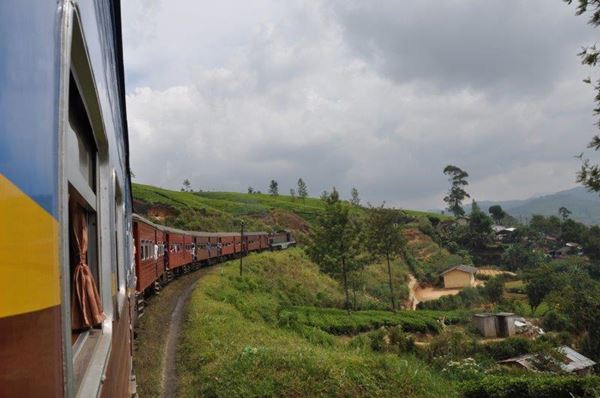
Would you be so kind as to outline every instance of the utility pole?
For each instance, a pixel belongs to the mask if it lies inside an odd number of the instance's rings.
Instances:
[[[241,251],[240,260],[239,270],[240,272],[240,277],[242,276],[243,270],[243,258],[245,253],[244,250],[244,222],[242,219],[241,224],[241,230],[240,234],[241,238],[241,242],[240,253]]]

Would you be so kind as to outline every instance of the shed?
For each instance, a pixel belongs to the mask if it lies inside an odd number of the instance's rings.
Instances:
[[[563,372],[583,375],[591,373],[592,369],[597,363],[567,346],[560,346],[557,351],[564,356],[558,364]],[[541,371],[545,370],[536,368],[535,354],[527,354],[517,357],[511,358],[497,362],[499,363],[521,367],[531,371]]]
[[[443,277],[444,281],[444,288],[456,288],[473,287],[475,284],[475,274],[478,269],[474,267],[465,265],[459,265],[448,269],[441,273]]]
[[[514,313],[502,312],[496,314],[496,332],[498,337],[509,337],[514,336],[516,331],[515,324],[515,319],[516,317]]]
[[[484,337],[497,337],[496,326],[496,315],[489,313],[480,313],[473,315],[473,321],[476,327],[479,331]]]

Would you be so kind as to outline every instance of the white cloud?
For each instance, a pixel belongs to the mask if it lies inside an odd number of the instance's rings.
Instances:
[[[378,50],[373,53],[365,52],[364,41],[357,40],[352,23],[360,22],[358,32],[366,32],[364,23],[371,21],[353,13],[349,23],[338,7],[325,2],[242,2],[204,3],[177,1],[149,3],[138,1],[129,3],[124,11],[126,64],[129,88],[127,97],[133,169],[138,180],[176,189],[188,177],[195,188],[244,191],[248,185],[264,191],[271,177],[277,179],[284,193],[301,177],[306,180],[313,196],[335,184],[347,197],[352,186],[358,187],[364,200],[421,208],[439,207],[447,183],[441,171],[446,164],[455,163],[471,173],[471,189],[478,199],[508,199],[571,186],[577,165],[572,156],[580,151],[593,133],[591,111],[591,91],[579,81],[584,72],[577,66],[576,47],[570,60],[557,59],[542,90],[518,89],[532,72],[517,76],[509,91],[481,83],[489,71],[469,82],[468,73],[455,63],[448,66],[451,71],[461,70],[458,80],[444,89],[439,82],[445,80],[444,58],[438,58],[440,65],[404,79],[397,69],[382,68],[382,63],[397,62],[405,56],[417,57],[428,50],[421,45],[432,42],[417,35],[403,39],[403,46],[378,45],[388,22],[394,19],[395,6],[368,10],[367,16],[388,12],[369,44]],[[573,11],[563,5],[552,9],[553,21],[567,24],[565,32],[580,32],[573,27],[586,21],[564,18]],[[404,26],[404,34],[423,34],[423,21],[412,21],[414,32]],[[521,21],[512,27],[496,24],[500,32],[522,28]],[[534,29],[556,29],[539,22],[533,27],[527,25],[527,33]],[[482,26],[466,23],[463,28],[474,34]],[[533,58],[551,46],[531,50]],[[519,73],[508,66],[502,68],[505,73]],[[571,37],[561,49],[578,40]],[[509,41],[498,48],[514,48]],[[458,13],[455,20],[464,22],[464,16]],[[514,31],[506,40],[516,40]],[[554,59],[544,53],[547,63]]]

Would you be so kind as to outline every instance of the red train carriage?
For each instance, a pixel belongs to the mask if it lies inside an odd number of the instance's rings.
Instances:
[[[164,268],[161,249],[159,246],[158,234],[162,235],[162,231],[159,231],[155,225],[149,221],[135,214],[133,216],[133,233],[135,241],[135,263],[137,280],[135,289],[139,292],[143,292],[150,287],[160,278],[159,265],[161,270]]]
[[[222,248],[221,253],[222,256],[232,256],[235,252],[235,237],[240,235],[239,234],[231,233],[221,233],[220,239]]]
[[[195,244],[196,257],[196,261],[202,262],[208,260],[209,256],[208,248],[209,238],[209,234],[202,232],[192,232]]]
[[[215,233],[209,233],[209,239],[208,250],[209,258],[218,258],[219,256],[219,234]]]
[[[261,250],[261,243],[266,236],[268,240],[268,234],[265,232],[250,232],[244,234],[244,238],[245,242],[244,242],[247,246],[247,251],[257,251]]]
[[[191,254],[186,250],[185,245],[191,241],[191,237],[184,231],[165,227],[167,249],[166,254],[167,255],[165,264],[169,270],[175,270],[191,262]]]
[[[166,233],[162,226],[156,226],[156,236],[157,252],[157,256],[156,271],[157,279],[162,280],[164,279],[166,269],[165,268],[166,242]]]

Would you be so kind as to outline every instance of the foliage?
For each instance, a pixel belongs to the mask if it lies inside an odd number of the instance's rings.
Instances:
[[[306,183],[304,182],[302,178],[299,178],[297,184],[297,192],[299,197],[303,200],[308,196],[308,191]]]
[[[270,195],[274,196],[278,196],[279,195],[278,188],[278,182],[274,180],[271,180],[270,182],[268,191]]]
[[[500,223],[500,222],[506,215],[505,211],[504,211],[500,205],[494,205],[489,207],[488,211],[492,216],[496,223]]]
[[[351,190],[351,196],[350,203],[355,206],[359,206],[360,204],[360,200],[359,193],[357,189],[358,188],[353,187]]]
[[[510,246],[509,247],[502,256],[502,262],[506,269],[510,271],[527,270],[536,268],[545,261],[545,257],[544,253],[538,250],[533,250],[526,246],[520,243],[517,243]]]
[[[563,222],[567,220],[572,213],[572,212],[565,207],[563,206],[561,206],[558,210],[558,212],[561,217],[563,221]]]
[[[596,164],[592,164],[589,158],[583,159],[583,153],[579,156],[582,160],[582,165],[580,170],[577,174],[577,181],[592,191],[600,192],[600,165]],[[577,15],[582,15],[589,11],[591,14],[587,22],[594,27],[600,26],[600,0],[578,0]],[[597,66],[600,53],[594,44],[593,46],[585,47],[579,54],[582,64],[593,67]],[[597,105],[593,112],[596,116],[600,116],[600,79],[593,86],[596,92],[595,101]],[[600,136],[596,135],[592,139],[587,147],[596,151],[600,149]],[[591,84],[591,78],[586,78],[584,82]],[[564,0],[566,3],[571,4],[573,0]],[[600,128],[600,120],[596,124]]]
[[[393,209],[386,209],[383,204],[379,207],[370,206],[366,215],[366,226],[365,231],[366,239],[366,249],[374,260],[385,260],[387,265],[389,289],[390,293],[391,309],[394,311],[396,307],[393,281],[392,276],[391,259],[395,257],[401,255],[404,251],[406,243],[401,233],[401,220],[399,220],[399,213]]]
[[[293,312],[282,308],[280,303],[304,301],[308,306],[325,304],[334,293],[329,288],[325,288],[327,300],[320,298],[320,286],[337,286],[336,301],[344,302],[338,283],[322,274],[302,256],[299,250],[252,255],[247,258],[245,277],[240,279],[236,274],[236,265],[233,261],[224,265],[222,275],[216,270],[210,272],[194,292],[187,309],[178,349],[178,396],[233,396],[256,397],[279,396],[309,397],[318,396],[376,397],[397,395],[416,397],[457,397],[454,387],[423,362],[411,356],[373,352],[368,346],[364,350],[341,344],[338,339],[317,328],[299,324]],[[275,319],[266,312],[267,307]],[[347,313],[340,311],[347,318]]]
[[[472,208],[469,220],[468,228],[459,240],[464,246],[472,249],[479,250],[483,249],[491,242],[492,220],[488,215],[481,211],[475,200],[472,203]]]
[[[549,293],[562,287],[566,282],[564,277],[558,273],[549,265],[543,265],[533,270],[528,272],[525,277],[526,285],[525,289],[531,307],[533,311],[541,304]]]
[[[435,310],[448,311],[460,309],[466,309],[475,307],[485,303],[487,299],[482,292],[482,288],[477,287],[475,288],[464,288],[459,294],[443,296],[438,299],[422,302],[417,305],[419,309]]]
[[[482,289],[484,294],[488,300],[494,303],[500,302],[502,299],[504,291],[504,278],[501,276],[497,276],[491,278],[487,281]]]
[[[561,231],[561,221],[559,217],[555,216],[544,217],[543,215],[533,215],[531,219],[529,224],[531,228],[538,232],[556,237],[558,237]]]
[[[314,327],[335,335],[353,335],[387,326],[400,326],[404,332],[419,333],[438,333],[442,327],[442,322],[449,324],[464,322],[466,318],[465,313],[458,311],[443,312],[439,311],[422,311],[400,310],[395,313],[391,313],[387,311],[374,310],[356,311],[349,313],[343,310],[335,308],[322,308],[302,306],[286,308],[286,311],[295,313],[297,321],[301,324]]]
[[[464,189],[468,184],[466,179],[469,174],[458,167],[452,165],[448,165],[444,168],[443,173],[449,176],[449,181],[451,184],[448,194],[444,199],[447,204],[447,210],[454,214],[457,217],[462,216],[466,213],[462,207],[462,202],[465,198],[469,198],[470,196]]]
[[[529,374],[525,376],[487,376],[477,380],[472,380],[462,383],[461,388],[464,398],[513,398],[517,397],[522,398],[592,398],[597,397],[600,390],[600,378],[592,376],[588,377],[547,375],[542,374],[536,375]]]
[[[334,188],[332,192],[325,200],[325,210],[318,218],[310,233],[310,242],[307,252],[312,261],[319,265],[322,271],[342,281],[346,297],[345,307],[350,309],[351,305],[349,293],[348,274],[364,266],[364,262],[360,260],[361,250],[359,238],[360,227],[356,217],[351,216],[349,205],[339,200],[339,194]]]

